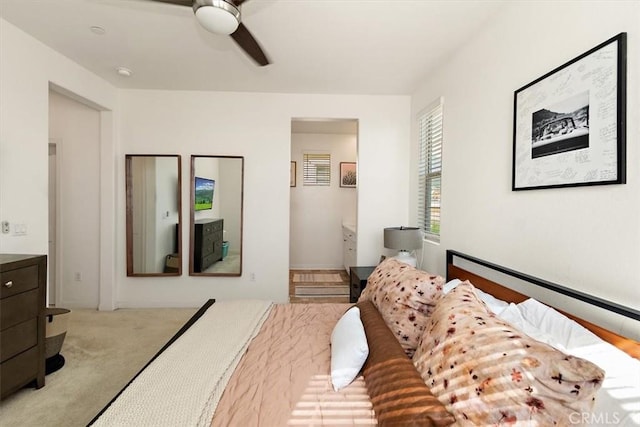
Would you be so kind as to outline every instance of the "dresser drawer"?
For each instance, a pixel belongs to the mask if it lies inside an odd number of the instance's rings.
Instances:
[[[216,220],[218,221],[214,221],[202,224],[202,234],[205,235],[211,234],[215,232],[220,231],[221,232],[223,228],[223,221],[221,220]]]
[[[212,228],[212,232],[214,232],[218,231],[222,232],[223,228],[223,221],[221,220],[219,220],[212,223],[211,222]]]
[[[222,240],[217,240],[214,242],[213,249],[213,254],[218,256],[217,257],[216,260],[220,258],[221,258],[222,250]]]
[[[38,287],[38,265],[32,265],[7,271],[0,273],[0,298],[4,299],[5,298]]]
[[[210,234],[214,231],[213,227],[213,223],[207,223],[202,225],[202,235],[205,236],[206,236]]]
[[[213,252],[212,254],[202,258],[202,270],[204,270],[214,263],[216,261],[219,259]]]
[[[209,235],[203,237],[201,253],[201,256],[204,257],[212,253],[213,251],[214,244],[215,238],[214,240],[214,235]]]
[[[193,253],[193,271],[197,273],[203,272],[206,268],[221,258],[221,253],[223,233],[223,219],[200,219],[195,222],[194,232]]]
[[[9,328],[0,332],[0,362],[4,362],[8,359],[36,345],[37,343],[37,328],[38,324],[36,317]]]
[[[19,294],[12,297],[0,300],[0,329],[1,331],[38,316],[39,312],[38,289],[35,289],[30,291]]]
[[[35,379],[38,371],[38,347],[32,347],[32,348],[0,364],[0,397],[4,397],[22,387]]]

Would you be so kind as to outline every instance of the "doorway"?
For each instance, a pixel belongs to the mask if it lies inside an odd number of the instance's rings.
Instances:
[[[49,196],[48,223],[49,255],[48,259],[49,279],[47,289],[49,305],[61,307],[97,308],[99,301],[100,266],[100,222],[101,218],[100,201],[100,182],[101,118],[98,110],[50,87],[49,94]]]
[[[58,147],[61,141],[57,139],[50,139],[48,146],[48,250],[48,286],[47,305],[54,307],[59,305],[58,278],[57,270],[58,260],[58,241],[57,236],[59,211],[58,210],[59,191],[58,184]]]
[[[342,185],[340,180],[341,164],[357,165],[358,127],[358,119],[294,118],[291,122],[291,144],[290,227],[290,299],[301,296],[296,294],[292,279],[294,274],[319,274],[330,271],[339,275],[344,269],[344,254],[343,225],[348,224],[355,228],[357,215],[357,185]],[[343,285],[348,288],[348,283]]]

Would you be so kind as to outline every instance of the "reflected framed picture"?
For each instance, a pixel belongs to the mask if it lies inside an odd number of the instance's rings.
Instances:
[[[351,188],[355,188],[357,183],[356,164],[355,162],[340,162],[340,187]]]
[[[624,184],[626,180],[626,33],[621,33],[515,91],[514,98],[513,153],[512,191],[551,188],[611,184]]]
[[[296,163],[295,161],[291,161],[290,170],[290,187],[296,187]]]

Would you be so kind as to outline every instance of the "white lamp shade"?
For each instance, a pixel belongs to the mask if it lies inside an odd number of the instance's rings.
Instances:
[[[420,229],[416,227],[392,227],[384,229],[384,248],[394,249],[402,251],[409,251],[421,248],[423,243],[422,233]]]
[[[239,24],[239,21],[233,13],[223,8],[211,6],[201,6],[195,11],[195,15],[200,24],[207,30],[214,33],[224,35],[229,35],[236,31]]]

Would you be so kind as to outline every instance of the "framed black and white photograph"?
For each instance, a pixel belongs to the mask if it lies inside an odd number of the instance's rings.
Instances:
[[[626,182],[626,33],[621,33],[519,89],[514,93],[514,118],[512,190],[522,190],[608,184],[622,184]]]

